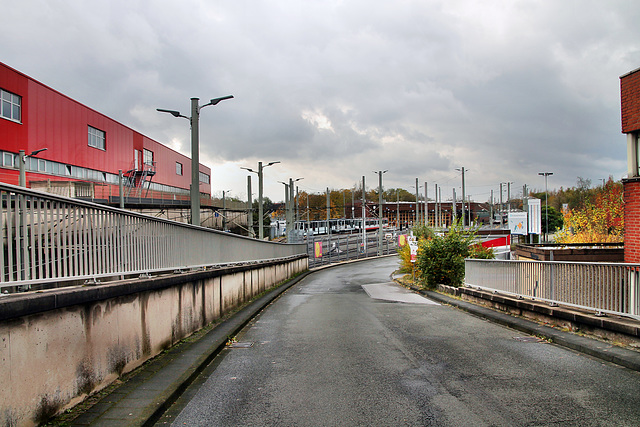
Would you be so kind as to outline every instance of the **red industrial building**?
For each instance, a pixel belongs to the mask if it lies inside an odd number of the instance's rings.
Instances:
[[[636,69],[620,77],[621,93],[621,110],[622,130],[627,136],[627,155],[628,165],[627,178],[623,180],[624,192],[624,223],[625,227],[624,238],[624,261],[630,263],[640,263],[640,141],[640,69]]]
[[[119,170],[124,174],[124,195],[128,202],[136,200],[142,201],[188,202],[191,179],[191,162],[189,158],[80,103],[0,62],[0,181],[15,185],[19,183],[18,154],[21,149],[26,153],[26,186],[63,195],[113,203],[119,201]],[[211,194],[210,169],[200,164],[200,191],[205,205]],[[31,156],[32,152],[47,148]]]

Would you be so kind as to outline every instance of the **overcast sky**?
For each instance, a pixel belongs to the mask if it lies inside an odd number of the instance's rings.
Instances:
[[[236,98],[202,110],[200,124],[201,162],[212,168],[212,195],[221,195],[223,189],[245,200],[247,173],[240,166],[257,168],[257,162],[281,161],[265,170],[265,194],[275,201],[283,200],[284,187],[276,182],[300,177],[299,188],[311,192],[353,187],[366,176],[367,187],[378,185],[377,170],[386,170],[384,188],[402,187],[414,193],[415,178],[427,183],[430,198],[437,182],[446,198],[461,187],[459,167],[466,167],[467,194],[477,201],[488,201],[492,188],[497,198],[500,182],[513,182],[513,195],[522,191],[522,184],[544,190],[544,179],[537,173],[550,171],[549,188],[573,186],[578,176],[591,179],[595,186],[610,175],[619,180],[626,174],[626,138],[621,134],[619,76],[640,67],[640,3],[636,0],[482,0],[317,0],[142,1],[130,0],[4,0],[0,30],[0,61],[156,140],[189,156],[190,134],[188,122],[157,112],[156,108],[176,109],[188,116],[191,96],[206,101],[230,94]]]

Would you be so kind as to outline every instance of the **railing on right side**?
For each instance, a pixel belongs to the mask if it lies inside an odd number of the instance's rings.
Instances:
[[[492,291],[502,292],[521,297],[531,298],[555,304],[560,304],[593,311],[597,313],[608,313],[640,319],[640,264],[606,263],[588,263],[549,261],[527,261],[519,260],[513,261],[495,260],[465,259],[465,285]]]

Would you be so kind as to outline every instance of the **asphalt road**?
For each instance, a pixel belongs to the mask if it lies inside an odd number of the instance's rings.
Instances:
[[[318,425],[329,426],[367,425],[502,426],[565,425],[593,426],[640,425],[640,374],[530,337],[447,306],[438,305],[389,285],[390,275],[398,265],[396,257],[361,262],[332,268],[308,276],[269,306],[237,335],[237,345],[226,348],[157,424],[216,426],[243,425],[266,426]]]

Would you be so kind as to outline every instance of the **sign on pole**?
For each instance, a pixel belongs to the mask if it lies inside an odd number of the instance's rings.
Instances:
[[[527,212],[509,212],[508,217],[508,223],[511,234],[516,235],[528,235],[528,217]]]
[[[411,261],[413,263],[415,263],[417,258],[418,245],[416,236],[412,236],[412,235],[407,237],[409,246],[410,247]]]
[[[541,199],[530,198],[528,201],[528,226],[530,234],[541,234]]]

